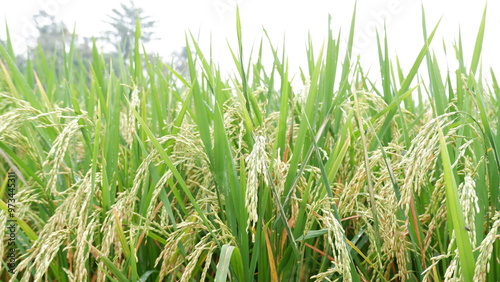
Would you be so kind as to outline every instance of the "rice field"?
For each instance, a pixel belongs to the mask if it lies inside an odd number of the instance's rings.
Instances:
[[[421,23],[425,39],[412,67],[406,71],[390,53],[383,30],[377,37],[381,80],[375,81],[351,54],[356,18],[354,13],[346,45],[329,29],[324,46],[313,46],[311,39],[307,43],[307,66],[293,78],[285,51],[277,49],[270,38],[265,37],[246,57],[242,24],[236,16],[237,45],[228,47],[237,71],[231,74],[223,73],[208,51],[201,48],[189,32],[186,36],[188,69],[184,75],[158,60],[152,60],[142,47],[137,28],[134,50],[129,58],[107,62],[94,44],[91,61],[83,60],[73,44],[66,46],[62,68],[56,72],[56,61],[38,55],[28,62],[25,69],[18,69],[10,40],[0,48],[0,230],[6,236],[0,241],[1,281],[427,281],[500,281],[499,108],[500,89],[493,69],[483,69],[481,62],[494,58],[481,58],[486,12],[486,8],[472,54],[464,54],[460,37],[454,44],[445,41],[447,51],[456,54],[459,68],[447,70],[447,65],[439,64],[433,49],[443,45],[433,37],[440,23]],[[264,65],[262,52],[272,52],[273,64]],[[15,252],[15,272],[8,264],[9,253]],[[291,85],[297,79],[305,86],[300,92]],[[11,220],[16,220],[14,232],[9,229]],[[11,179],[15,179],[15,190],[10,190]],[[7,234],[16,234],[11,242]]]

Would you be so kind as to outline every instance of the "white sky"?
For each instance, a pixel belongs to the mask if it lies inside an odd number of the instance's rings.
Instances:
[[[332,14],[334,33],[341,27],[346,37],[349,28],[354,1],[326,0],[299,1],[295,0],[206,0],[162,1],[144,0],[136,1],[136,5],[141,7],[158,22],[155,36],[162,38],[147,45],[147,49],[167,56],[184,45],[184,35],[186,30],[191,30],[195,35],[200,33],[200,43],[208,55],[211,33],[214,59],[224,67],[233,64],[227,48],[226,39],[234,46],[236,41],[235,6],[239,4],[242,21],[245,47],[248,51],[253,43],[257,44],[264,35],[262,31],[263,26],[269,33],[274,45],[282,46],[283,37],[286,33],[286,47],[292,72],[296,74],[299,65],[304,66],[306,56],[305,47],[308,32],[312,34],[317,50],[327,34],[328,14]],[[371,66],[371,72],[377,73],[378,61],[374,29],[383,27],[384,18],[387,28],[391,57],[397,54],[406,73],[409,69],[423,44],[420,3],[424,4],[429,32],[442,15],[443,18],[432,46],[438,55],[443,54],[442,40],[446,41],[449,57],[453,58],[453,42],[458,36],[459,25],[461,27],[466,59],[470,61],[479,24],[486,1],[446,0],[439,1],[413,0],[357,0],[358,8],[356,30],[355,53],[360,54],[365,67]],[[70,0],[24,0],[20,1],[0,0],[0,16],[8,22],[15,49],[22,50],[26,42],[26,38],[35,35],[32,17],[38,10],[43,9],[61,19],[71,28],[76,24],[76,33],[86,36],[97,35],[108,27],[103,22],[112,9],[119,7],[120,0],[88,0],[84,1]],[[489,0],[483,55],[483,67],[492,66],[497,72],[500,65],[500,38],[497,34],[500,30],[500,1]],[[0,28],[0,38],[5,38],[5,30]],[[455,67],[453,60],[449,60],[450,67]]]

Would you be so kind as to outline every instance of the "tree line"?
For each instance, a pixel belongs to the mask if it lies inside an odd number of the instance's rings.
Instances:
[[[122,57],[127,62],[134,45],[136,22],[139,19],[141,30],[141,38],[142,43],[147,43],[155,39],[155,34],[154,29],[157,25],[157,21],[146,15],[144,10],[136,5],[132,0],[128,2],[121,3],[120,7],[113,9],[108,15],[105,21],[108,25],[108,29],[102,32],[100,36],[94,37],[79,36],[75,31],[69,29],[65,23],[59,20],[54,16],[42,10],[33,16],[33,21],[38,32],[35,46],[28,46],[28,50],[27,54],[17,56],[16,60],[20,69],[24,69],[31,59],[42,56],[44,60],[52,62],[58,72],[62,67],[62,62],[65,54],[70,46],[77,52],[81,61],[86,62],[92,60],[92,49],[95,44],[101,46],[101,53],[106,61],[113,61]],[[168,63],[173,65],[176,70],[180,72],[184,72],[186,58],[184,47],[182,49],[172,54],[172,58]],[[150,59],[162,60],[157,54],[151,54]],[[7,44],[0,38],[0,44]]]

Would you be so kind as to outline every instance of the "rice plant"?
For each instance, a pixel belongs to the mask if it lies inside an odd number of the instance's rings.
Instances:
[[[9,272],[8,253],[11,248],[6,236],[0,243],[3,262],[0,267],[1,281],[320,281],[500,281],[499,109],[500,90],[494,71],[482,72],[481,56],[486,14],[485,8],[473,54],[464,54],[461,38],[452,46],[460,67],[444,72],[431,47],[439,23],[428,33],[424,13],[421,27],[425,38],[410,70],[403,70],[390,54],[385,35],[377,36],[381,82],[375,81],[352,55],[355,21],[354,12],[346,47],[329,29],[324,46],[313,46],[311,38],[307,44],[307,68],[300,70],[300,77],[292,77],[285,52],[278,50],[267,36],[247,58],[239,14],[236,19],[237,45],[228,47],[237,71],[228,75],[200,47],[190,32],[185,36],[189,70],[185,77],[168,65],[148,57],[140,42],[140,28],[136,29],[135,46],[128,59],[107,62],[94,44],[92,61],[82,61],[74,45],[65,46],[63,72],[56,72],[52,62],[36,55],[22,71],[16,65],[10,39],[0,49],[0,117],[1,233],[8,234],[8,220],[16,220],[16,273]],[[8,204],[9,171],[17,176],[14,217]],[[269,50],[274,59],[271,65],[264,65],[262,53]],[[305,87],[299,92],[291,84],[298,78]]]

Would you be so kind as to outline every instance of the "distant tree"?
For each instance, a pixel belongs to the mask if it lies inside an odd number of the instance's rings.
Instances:
[[[186,76],[189,74],[188,69],[188,65],[187,50],[185,46],[178,50],[172,53],[172,66],[176,71],[184,76]]]
[[[57,19],[54,15],[50,14],[43,10],[41,10],[33,16],[33,20],[38,31],[38,36],[36,39],[36,46],[28,49],[29,56],[33,62],[40,62],[40,59],[47,63],[49,66],[53,66],[57,74],[62,74],[64,69],[64,52],[66,52],[71,40],[71,34],[65,23]],[[40,77],[45,74],[39,73]]]
[[[39,47],[43,49],[44,53],[61,53],[63,50],[63,45],[69,43],[67,42],[70,38],[70,33],[67,28],[65,24],[61,21],[57,21],[54,15],[49,15],[46,11],[42,10],[32,17],[39,33],[38,37],[36,40]]]
[[[121,50],[125,58],[127,58],[133,45],[135,35],[136,23],[136,19],[139,18],[141,29],[141,40],[146,43],[152,40],[154,33],[152,30],[155,26],[157,22],[150,19],[150,16],[146,16],[143,9],[135,6],[134,2],[131,0],[126,4],[124,3],[120,4],[120,9],[113,9],[106,22],[111,26],[111,30],[106,31],[104,34],[104,39],[116,48],[116,51]]]
[[[54,16],[42,10],[33,16],[33,20],[38,31],[38,35],[36,39],[36,46],[28,48],[28,56],[37,68],[37,63],[43,62],[55,68],[57,74],[63,74],[65,63],[68,68],[70,63],[76,66],[82,66],[87,67],[92,57],[92,39],[88,37],[83,37],[76,34],[73,35],[68,29],[64,22],[60,21]],[[73,54],[72,61],[65,61],[65,53],[69,52],[73,47]],[[26,67],[26,57],[24,58],[18,58],[18,65],[22,68]],[[45,75],[39,71],[38,76]],[[71,41],[74,35],[74,39],[73,46]]]
[[[89,61],[92,59],[92,49],[94,37],[78,36],[76,38],[77,40],[76,49],[82,60]]]

